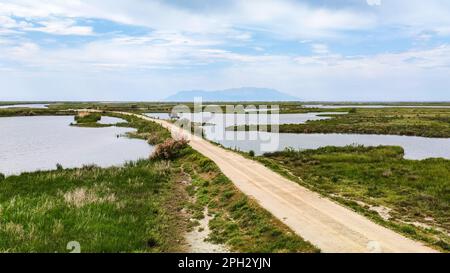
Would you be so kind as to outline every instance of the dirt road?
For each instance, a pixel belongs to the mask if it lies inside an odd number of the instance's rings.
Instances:
[[[236,153],[221,148],[199,137],[191,137],[190,144],[193,148],[215,162],[226,176],[245,194],[253,198],[264,208],[287,225],[300,236],[314,244],[324,252],[437,252],[420,243],[404,237],[395,232],[376,224],[362,216],[291,181],[270,170],[261,164],[246,158]],[[188,134],[167,121],[153,119],[143,116],[139,117],[156,122],[169,129],[174,134]]]

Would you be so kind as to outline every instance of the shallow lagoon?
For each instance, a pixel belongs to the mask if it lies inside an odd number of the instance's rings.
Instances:
[[[73,116],[36,116],[34,117],[12,117],[0,118],[0,172],[9,175],[40,170],[55,169],[57,162],[66,168],[79,167],[83,165],[94,164],[103,167],[121,165],[125,162],[149,157],[153,149],[146,141],[120,136],[134,129],[116,127],[94,128],[83,128],[68,125],[74,120]],[[105,121],[112,121],[107,118],[101,118]]]
[[[180,119],[188,119],[195,122],[202,122],[212,124],[214,124],[219,127],[226,127],[235,125],[254,124],[258,123],[261,124],[298,124],[305,123],[306,121],[330,119],[332,115],[337,115],[348,114],[344,112],[320,112],[316,113],[314,112],[306,113],[286,114],[272,115],[269,113],[263,113],[259,114],[255,113],[237,114],[215,114],[207,112],[202,113],[188,114],[180,114]],[[170,119],[169,114],[167,113],[146,113],[147,116],[159,119]]]
[[[208,120],[216,125],[214,126],[204,126],[204,130],[205,134],[208,139],[221,144],[226,147],[248,152],[252,150],[259,155],[266,152],[271,152],[283,150],[286,148],[303,149],[316,149],[321,147],[330,146],[362,145],[367,146],[378,146],[382,145],[403,147],[405,151],[405,158],[409,159],[420,160],[428,158],[436,158],[440,157],[450,159],[450,138],[434,138],[403,136],[389,135],[340,134],[301,134],[254,132],[241,132],[225,131],[225,127],[236,125],[246,124],[245,121],[233,120],[223,122],[223,116],[215,120]],[[309,120],[328,119],[324,115],[342,114],[344,113],[328,113],[285,114],[281,114],[276,124],[295,123],[300,124]],[[147,115],[163,119],[169,119],[168,113],[154,113]],[[249,124],[257,124],[251,122]],[[194,116],[194,121],[197,121]]]
[[[48,108],[48,105],[46,104],[17,104],[13,105],[0,105],[0,109],[18,108],[29,108],[40,109],[44,109]]]
[[[450,106],[448,105],[395,105],[377,105],[373,104],[365,105],[361,104],[351,105],[334,105],[320,104],[316,104],[314,105],[303,105],[304,108],[311,108],[328,109],[332,109],[353,108],[372,108],[376,109],[389,108],[429,108],[433,109],[450,108]]]
[[[352,134],[296,134],[280,133],[277,141],[277,134],[271,133],[257,132],[258,135],[257,140],[239,140],[244,138],[249,139],[252,132],[229,132],[235,134],[235,140],[222,140],[217,142],[229,148],[238,149],[242,151],[248,151],[252,150],[259,155],[265,152],[272,152],[282,150],[286,148],[303,149],[316,149],[321,147],[330,146],[365,145],[366,146],[401,146],[405,151],[405,159],[420,160],[430,158],[438,158],[440,157],[450,159],[450,138],[432,138],[390,135],[374,135]]]

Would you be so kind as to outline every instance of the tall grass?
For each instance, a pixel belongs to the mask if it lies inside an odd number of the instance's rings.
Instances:
[[[101,114],[97,113],[86,113],[80,112],[82,113],[78,113],[74,118],[75,120],[78,124],[89,123],[96,123],[101,120]]]
[[[450,109],[431,109],[409,108],[389,108],[385,109],[359,109],[355,111],[350,110],[348,114],[344,115],[334,115],[331,119],[323,120],[309,121],[304,124],[282,124],[279,128],[279,132],[284,133],[344,133],[402,135],[411,136],[436,137],[450,137],[450,124],[448,121],[450,118]],[[245,125],[241,126],[230,126],[227,130],[244,130],[248,131],[253,127]],[[270,128],[263,128],[270,131]],[[262,128],[257,129],[262,130]]]
[[[193,214],[202,219],[205,206],[213,217],[210,223],[211,233],[208,239],[215,243],[225,244],[230,247],[231,251],[242,252],[320,252],[317,248],[296,235],[282,223],[274,218],[270,213],[260,207],[257,203],[240,192],[228,178],[224,176],[212,161],[187,147],[188,153],[180,162],[183,170],[191,176],[192,183],[187,189],[195,201],[189,207]]]
[[[369,215],[380,216],[375,212],[370,210],[370,206],[381,206],[389,209],[389,221],[396,224],[402,231],[409,230],[414,230],[413,235],[419,235],[423,239],[440,247],[450,244],[450,238],[448,234],[450,230],[450,160],[440,159],[429,159],[420,161],[408,160],[403,159],[403,149],[399,147],[373,147],[350,146],[346,147],[328,147],[312,150],[301,151],[289,150],[268,154],[259,159],[267,165],[279,171],[286,170],[295,177],[300,177],[303,184],[326,195],[334,197],[346,204],[358,209]],[[417,222],[426,224],[430,226],[430,230],[413,226]],[[356,202],[364,202],[365,206],[359,206]]]
[[[167,173],[158,171],[153,161],[140,161],[121,168],[107,168],[89,167],[78,169],[31,173],[8,177],[0,183],[0,252],[67,252],[66,246],[69,241],[79,241],[83,252],[161,252],[178,250],[173,240],[181,237],[176,226],[176,213],[168,210],[167,204],[171,197],[171,176]]]
[[[209,241],[226,244],[232,251],[243,252],[317,252],[318,249],[294,234],[284,225],[253,201],[242,194],[220,171],[212,161],[202,156],[186,145],[170,140],[170,133],[159,125],[130,116],[114,115],[128,121],[118,125],[137,128],[133,136],[145,139],[152,135],[155,143],[160,143],[161,155],[148,160],[129,162],[122,167],[101,168],[94,166],[72,169],[59,168],[53,171],[41,171],[3,178],[0,174],[0,252],[67,252],[67,244],[73,241],[80,242],[81,252],[164,252],[185,251],[184,234],[196,223],[190,219],[202,219],[205,207],[213,217],[210,223],[211,231]]]

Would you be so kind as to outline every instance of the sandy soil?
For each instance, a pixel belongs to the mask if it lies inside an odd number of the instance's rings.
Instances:
[[[188,245],[188,252],[193,253],[225,253],[229,252],[226,246],[222,245],[214,244],[206,240],[208,237],[210,232],[209,225],[209,221],[213,218],[208,215],[206,208],[204,213],[205,217],[201,220],[199,220],[200,226],[195,227],[193,231],[187,233],[185,237]]]
[[[253,198],[263,207],[283,222],[299,235],[314,244],[324,252],[437,252],[421,243],[407,238],[393,231],[383,227],[358,214],[295,183],[270,170],[261,164],[233,152],[218,147],[199,137],[190,137],[190,145],[196,150],[215,162],[226,176],[244,193]],[[174,125],[166,121],[152,119],[145,116],[137,115],[142,118],[156,122],[172,131],[173,135],[180,136],[187,135],[187,131],[182,131]]]

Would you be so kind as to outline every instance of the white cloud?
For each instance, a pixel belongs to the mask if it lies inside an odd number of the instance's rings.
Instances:
[[[374,27],[375,19],[372,15],[361,11],[358,12],[346,9],[330,9],[313,7],[293,1],[285,0],[281,1],[269,0],[252,0],[248,1],[237,1],[235,9],[231,21],[238,25],[244,25],[251,26],[257,29],[263,30],[278,36],[286,38],[293,38],[308,39],[322,37],[336,37],[340,31],[368,29]]]
[[[0,12],[0,29],[20,28],[22,28],[30,27],[31,25],[31,24],[21,21],[23,22],[18,22],[14,19],[8,16],[3,15],[2,16]]]
[[[9,55],[8,58],[12,58],[14,60],[26,60],[30,58],[36,58],[36,56],[40,53],[40,49],[38,45],[34,43],[30,42],[26,42],[12,47],[8,50]]]
[[[200,48],[194,52],[183,48],[172,48],[173,52],[162,46],[138,45],[113,44],[109,42],[104,44],[94,43],[80,50],[62,50],[55,52],[29,45],[23,45],[15,49],[15,56],[27,65],[39,68],[27,74],[21,69],[20,74],[9,72],[0,76],[0,81],[26,94],[38,94],[30,91],[39,87],[53,89],[59,99],[162,99],[175,90],[194,89],[217,89],[240,86],[250,86],[273,87],[308,100],[320,99],[337,100],[430,100],[449,99],[447,87],[450,83],[450,46],[441,46],[426,50],[412,50],[401,53],[390,53],[367,56],[346,57],[336,54],[291,57],[272,55],[251,56],[223,51],[212,51]],[[234,64],[221,69],[210,68],[203,70],[188,69],[182,70],[184,65],[200,64],[219,60],[233,60]],[[32,48],[35,52],[34,56],[19,54],[25,52],[30,52],[27,47]],[[183,59],[177,55],[192,52]],[[24,86],[13,86],[19,82]]]
[[[318,94],[323,97],[338,92],[368,94],[388,94],[400,89],[418,93],[433,89],[439,90],[450,84],[448,79],[450,62],[449,46],[428,47],[396,53],[375,54],[364,56],[351,56],[334,53],[343,45],[351,47],[361,47],[364,41],[370,41],[375,33],[382,39],[388,39],[385,35],[408,37],[415,37],[425,44],[437,35],[450,36],[450,0],[403,0],[389,1],[367,0],[368,4],[377,8],[366,7],[362,0],[362,9],[313,5],[291,0],[230,0],[220,8],[209,10],[187,9],[162,1],[140,0],[77,0],[71,1],[49,0],[0,0],[0,63],[2,71],[16,70],[22,77],[16,76],[17,86],[39,82],[43,87],[45,78],[48,85],[68,79],[84,86],[75,86],[89,90],[125,87],[143,88],[151,86],[163,91],[180,89],[201,88],[217,89],[242,85],[249,85],[273,87],[302,96]],[[89,19],[103,19],[129,25],[146,27],[149,33],[136,37],[127,36],[122,33],[89,37],[85,43],[65,44],[65,38],[56,38],[52,48],[47,48],[44,40],[34,41],[23,33],[36,31],[58,35],[95,35],[94,30],[89,24]],[[296,56],[297,49],[289,43],[289,53],[284,53],[275,47],[286,40],[302,41],[298,48],[311,47],[312,55]],[[7,76],[2,76],[1,83],[14,85]],[[376,92],[377,87],[384,92]]]
[[[314,8],[289,0],[250,0],[242,1],[236,0],[230,1],[228,8],[201,13],[172,6],[160,1],[120,0],[91,0],[65,1],[49,0],[45,1],[19,0],[13,0],[8,3],[0,3],[0,15],[12,15],[29,19],[39,19],[51,17],[84,18],[94,18],[111,20],[120,23],[144,26],[154,29],[166,31],[175,31],[195,33],[224,33],[232,31],[236,31],[236,27],[260,29],[281,37],[303,37],[334,36],[333,31],[358,29],[362,29],[373,26],[374,20],[371,15],[349,10],[331,10],[323,8]],[[249,33],[243,32],[234,37],[241,39],[249,39]]]
[[[153,0],[144,1],[138,0],[84,0],[70,1],[48,0],[44,1],[24,0],[11,0],[6,3],[0,3],[0,16],[14,16],[31,20],[44,20],[52,17],[67,18],[94,18],[110,20],[115,22],[148,27],[155,30],[206,34],[234,32],[236,38],[249,39],[249,33],[244,31],[240,34],[236,33],[237,29],[244,29],[261,30],[280,38],[306,39],[325,38],[334,38],[349,30],[365,30],[383,26],[410,26],[417,30],[432,30],[441,35],[450,35],[450,2],[446,0],[406,0],[386,1],[381,4],[381,0],[366,0],[369,5],[377,6],[377,9],[359,10],[344,7],[338,8],[332,8],[313,6],[290,0],[230,0],[224,8],[205,11],[201,11],[194,9],[185,9],[159,1]],[[68,33],[89,33],[89,28],[69,25]],[[60,26],[56,29],[61,32]]]
[[[318,54],[327,54],[329,53],[329,49],[327,45],[325,44],[313,44],[311,45],[312,51],[313,53]]]
[[[225,69],[220,75],[213,78],[220,82],[214,87],[251,85],[258,86],[270,86],[290,93],[306,100],[446,100],[450,99],[447,88],[450,84],[450,46],[444,46],[426,50],[415,50],[396,54],[392,53],[370,56],[346,57],[338,55],[314,56],[307,56],[299,57],[294,60],[286,59],[274,59],[266,62],[262,65],[258,63],[247,63]]]
[[[379,21],[379,26],[390,27],[396,27],[402,29],[407,35],[414,36],[420,35],[424,32],[430,32],[439,35],[450,35],[450,15],[450,1],[444,0],[430,0],[426,1],[418,0],[397,0],[395,1],[386,1],[377,9]]]
[[[67,19],[62,19],[52,18],[49,20],[39,21],[40,26],[31,26],[33,27],[28,26],[23,28],[24,30],[31,31],[35,31],[48,33],[58,35],[94,35],[92,27],[88,26],[77,26],[75,20]]]
[[[211,40],[194,40],[179,34],[161,32],[146,36],[138,37],[121,37],[87,43],[78,48],[41,48],[36,44],[28,42],[18,42],[14,44],[3,41],[0,45],[0,50],[6,53],[0,59],[5,61],[19,63],[27,67],[33,67],[38,66],[42,69],[50,71],[55,70],[85,71],[138,70],[152,70],[201,66],[225,62],[231,67],[256,65],[268,71],[273,71],[277,67],[288,67],[292,69],[316,71],[320,74],[326,73],[320,69],[336,68],[344,73],[365,72],[375,74],[395,69],[407,71],[410,69],[421,70],[445,69],[450,70],[450,46],[446,45],[424,50],[413,50],[397,53],[387,53],[368,56],[345,56],[331,53],[327,45],[318,43],[310,45],[314,55],[310,56],[288,56],[268,54],[264,51],[256,51],[257,55],[238,53],[227,50],[215,48],[217,41]],[[289,80],[294,81],[295,77]]]
[[[381,4],[381,0],[366,0],[367,4],[370,6],[380,6]]]
[[[66,18],[45,17],[44,19],[38,18],[29,19],[29,21],[17,20],[5,15],[0,14],[0,31],[4,33],[20,33],[20,31],[32,31],[43,32],[58,35],[92,35],[93,31],[92,27],[88,26],[78,26],[75,20]]]

